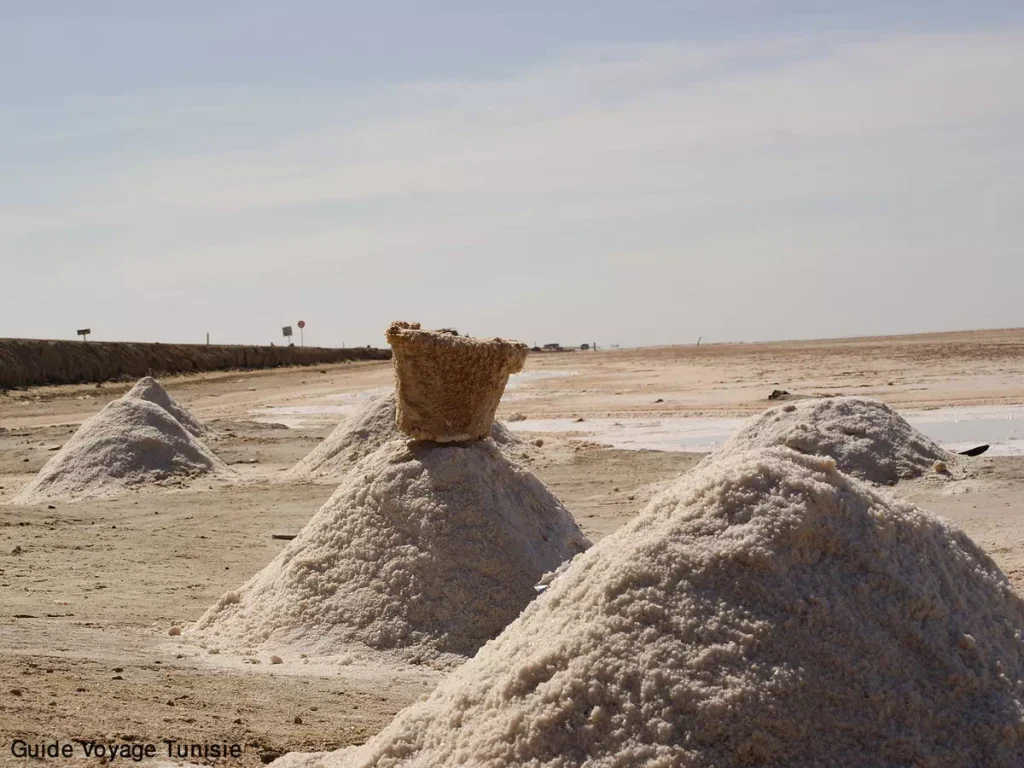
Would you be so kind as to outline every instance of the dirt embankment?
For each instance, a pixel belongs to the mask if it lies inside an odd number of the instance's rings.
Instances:
[[[276,347],[232,345],[203,345],[15,339],[0,339],[0,388],[107,381],[124,377],[137,378],[147,375],[175,374],[234,369],[255,369],[343,362],[353,360],[385,360],[392,356],[389,349],[361,348]]]

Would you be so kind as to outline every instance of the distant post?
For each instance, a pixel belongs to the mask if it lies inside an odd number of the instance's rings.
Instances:
[[[81,329],[77,330],[77,335],[82,336],[84,342],[88,341],[87,340],[87,336],[91,333],[91,329],[87,328],[85,329]]]
[[[305,324],[304,320],[300,320],[297,324],[300,331],[300,346],[304,346],[304,335],[303,330],[306,324]]]
[[[210,335],[208,331],[206,334],[206,345],[209,345],[210,343]]]

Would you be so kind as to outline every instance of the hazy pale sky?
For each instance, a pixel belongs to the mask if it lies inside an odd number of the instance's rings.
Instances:
[[[134,340],[280,343],[280,326],[307,321],[306,344],[383,344],[383,328],[396,318],[533,342],[649,344],[839,336],[1024,325],[1024,3],[785,0],[428,2],[8,0],[0,3],[0,336],[66,338],[88,325],[97,340]]]

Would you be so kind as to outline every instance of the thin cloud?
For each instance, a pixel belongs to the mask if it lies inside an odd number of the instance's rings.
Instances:
[[[9,210],[0,216],[0,248],[24,258],[42,243],[76,242],[82,263],[130,264],[149,274],[168,261],[183,267],[181,280],[225,279],[237,273],[268,279],[292,269],[316,271],[338,262],[365,280],[385,261],[414,284],[437,265],[460,264],[475,251],[481,274],[464,274],[469,295],[507,258],[549,275],[553,283],[578,280],[576,259],[609,266],[625,257],[670,281],[690,275],[680,264],[700,253],[702,279],[727,281],[738,265],[773,258],[806,265],[831,248],[842,255],[828,275],[808,274],[807,291],[816,280],[835,279],[850,254],[890,242],[897,227],[900,259],[928,260],[906,245],[908,237],[934,248],[938,222],[953,217],[976,229],[986,220],[993,255],[1018,227],[1009,215],[1021,191],[1019,170],[1006,162],[1024,149],[1024,102],[1013,87],[1024,71],[1024,29],[893,37],[874,40],[809,38],[702,45],[593,46],[578,48],[505,79],[405,83],[382,89],[364,104],[325,110],[320,102],[345,95],[312,91],[286,100],[295,114],[270,120],[275,129],[253,150],[160,156],[110,173],[58,185],[61,204]],[[238,110],[251,118],[275,112],[274,92],[245,90]],[[560,321],[565,311],[545,308],[522,331],[529,337]],[[766,331],[764,324],[738,315],[721,331],[739,336]],[[589,293],[613,299],[621,282],[585,279]],[[894,225],[888,211],[912,204],[929,208],[929,216],[910,215]],[[631,341],[656,341],[640,321],[622,333]],[[794,320],[788,317],[768,334],[786,335]],[[398,304],[416,291],[396,289]]]

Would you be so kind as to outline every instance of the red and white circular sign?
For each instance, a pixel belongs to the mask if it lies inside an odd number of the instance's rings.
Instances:
[[[305,327],[305,323],[303,320],[299,320],[297,324],[300,329],[302,329]]]

